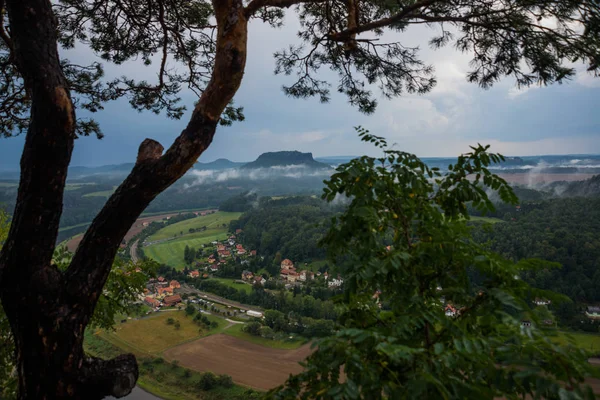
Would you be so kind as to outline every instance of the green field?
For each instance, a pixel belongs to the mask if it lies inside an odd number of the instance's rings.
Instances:
[[[115,185],[112,190],[108,190],[95,192],[88,193],[82,196],[85,197],[109,197],[115,191],[116,187]]]
[[[470,217],[470,221],[479,222],[484,222],[493,224],[497,223],[504,222],[502,219],[491,217],[471,216]]]
[[[159,262],[179,269],[183,269],[185,265],[184,257],[184,251],[186,246],[197,249],[204,245],[216,240],[223,240],[227,238],[227,234],[229,222],[239,217],[242,213],[226,212],[219,212],[183,221],[164,227],[146,240],[151,241],[169,239],[176,235],[175,239],[160,243],[144,247],[144,251],[146,256]],[[190,228],[197,229],[205,226],[208,228],[201,232],[189,233]]]
[[[157,313],[145,318],[137,320],[130,320],[116,326],[116,331],[112,333],[102,333],[101,337],[119,347],[137,354],[145,355],[149,354],[153,355],[158,354],[169,348],[194,339],[223,332],[228,324],[226,320],[210,315],[206,315],[211,322],[216,321],[219,325],[216,329],[208,330],[201,329],[198,325],[192,321],[192,317],[188,316],[182,311],[166,311]],[[168,325],[167,322],[168,317],[180,322],[180,329],[176,329],[174,325]]]
[[[186,220],[170,225],[160,230],[148,238],[148,241],[155,241],[173,237],[176,235],[181,235],[182,231],[184,235],[189,234],[189,229],[199,229],[206,225],[207,229],[204,233],[211,235],[207,232],[213,231],[212,235],[219,233],[226,233],[230,221],[240,217],[242,213],[236,212],[217,212],[215,213]],[[221,226],[225,223],[226,227]]]
[[[281,349],[290,349],[288,350],[296,349],[300,347],[306,343],[306,339],[299,339],[287,341],[282,341],[269,339],[251,335],[242,331],[243,324],[236,324],[222,332],[227,335],[228,335],[250,342],[267,347]]]
[[[557,336],[553,337],[553,341],[562,345],[568,345],[573,344],[581,349],[586,350],[592,352],[596,354],[600,353],[600,335],[596,334],[569,332],[561,331],[557,332]]]
[[[238,290],[242,290],[246,292],[246,293],[250,293],[252,289],[252,284],[237,283],[236,284],[235,279],[219,278],[209,278],[212,280],[217,281],[222,284],[233,288]]]
[[[145,256],[155,260],[160,263],[171,266],[177,269],[182,269],[185,267],[184,252],[186,245],[193,248],[198,249],[203,244],[209,243],[215,240],[222,240],[227,238],[227,234],[225,233],[203,237],[192,238],[192,235],[175,240],[162,243],[156,244],[143,248]]]

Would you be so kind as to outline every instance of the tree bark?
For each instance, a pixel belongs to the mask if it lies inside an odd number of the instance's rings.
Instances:
[[[21,163],[21,177],[17,202],[9,235],[0,255],[0,296],[15,339],[20,399],[100,399],[108,395],[122,397],[132,390],[139,375],[134,355],[124,355],[108,361],[86,357],[83,351],[84,333],[109,273],[117,250],[128,229],[151,201],[183,175],[211,143],[221,114],[238,89],[243,76],[246,59],[247,21],[241,0],[213,0],[218,27],[215,61],[212,77],[195,108],[187,126],[163,156],[163,146],[147,138],[140,146],[137,161],[130,174],[111,197],[86,232],[67,271],[63,273],[51,264],[62,208],[63,194],[75,136],[75,114],[67,83],[60,66],[57,44],[56,19],[53,14],[50,0],[8,0],[7,4],[16,61],[32,100],[31,119]]]

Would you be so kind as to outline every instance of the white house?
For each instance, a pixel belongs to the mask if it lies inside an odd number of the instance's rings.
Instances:
[[[343,280],[340,278],[333,278],[332,280],[328,282],[328,287],[341,287],[342,283],[343,285]]]

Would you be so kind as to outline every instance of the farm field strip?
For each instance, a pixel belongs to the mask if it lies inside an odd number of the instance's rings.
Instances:
[[[229,222],[240,217],[241,213],[235,212],[216,212],[216,213],[186,220],[167,226],[148,238],[148,242],[163,240],[162,242],[151,244],[144,248],[145,255],[161,263],[180,269],[185,268],[184,253],[185,247],[188,246],[196,249],[207,243],[217,240],[223,240],[227,238],[227,234]],[[189,229],[197,229],[207,226],[206,231],[189,233]],[[175,235],[181,235],[177,237],[172,237]]]
[[[241,213],[237,212],[222,212],[220,211],[215,213],[186,220],[165,227],[148,238],[148,241],[153,241],[170,238],[183,232],[184,235],[189,233],[189,229],[198,229],[204,227],[211,228],[218,224],[217,228],[228,230],[227,229],[229,222],[240,217]],[[222,224],[226,224],[226,227],[222,227]]]
[[[223,332],[226,335],[232,336],[242,340],[270,348],[277,349],[294,350],[300,348],[308,342],[304,339],[289,341],[279,341],[252,335],[242,331],[243,324],[237,324],[232,326]]]
[[[200,330],[199,326],[193,322],[193,316],[186,316],[182,310],[172,312],[160,312],[147,317],[136,320],[129,320],[116,326],[116,331],[111,333],[102,333],[101,336],[121,348],[130,349],[135,353],[144,354],[159,354],[167,349],[205,336],[217,334],[225,330],[231,324],[223,319],[209,314],[205,314],[210,321],[215,321],[220,325],[216,328],[211,330]],[[169,317],[180,323],[180,329],[166,323]]]
[[[242,290],[249,294],[252,290],[252,286],[251,284],[243,283],[237,283],[234,279],[226,278],[218,278],[212,277],[211,280],[217,281],[222,284],[233,288],[238,290]]]
[[[209,243],[215,240],[222,240],[227,238],[226,232],[215,235],[207,236],[203,238],[198,238],[186,240],[177,240],[164,242],[144,247],[144,252],[146,256],[153,259],[158,262],[171,266],[177,269],[183,269],[185,265],[184,256],[185,245],[198,249],[203,244]]]
[[[182,366],[199,371],[210,371],[217,374],[229,374],[236,383],[258,389],[267,390],[277,386],[285,382],[289,375],[301,372],[303,368],[298,364],[311,353],[310,345],[305,345],[295,350],[290,350],[269,348],[225,334],[213,335],[171,348],[163,353],[166,359],[171,361],[178,360]]]

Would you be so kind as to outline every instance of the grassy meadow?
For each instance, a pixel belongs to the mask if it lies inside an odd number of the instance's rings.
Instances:
[[[503,220],[498,218],[492,217],[472,216],[470,216],[470,221],[479,222],[491,223],[492,224],[504,222]]]
[[[240,217],[242,213],[236,212],[219,212],[186,220],[167,226],[149,237],[147,241],[154,241],[171,238],[177,235],[181,235],[182,231],[184,236],[188,235],[193,236],[197,234],[189,234],[189,229],[198,229],[206,226],[207,230],[200,233],[206,233],[206,236],[208,236],[220,233],[227,233],[227,228],[230,222],[231,221]],[[222,227],[224,223],[226,226]]]
[[[193,320],[193,316],[186,316],[184,311],[166,311],[153,314],[148,317],[137,320],[129,320],[125,323],[117,324],[115,332],[104,332],[100,334],[102,338],[123,349],[141,355],[156,355],[169,348],[194,339],[222,332],[228,324],[224,319],[210,315],[206,315],[211,322],[215,321],[220,325],[215,329],[209,330],[201,329]],[[166,323],[169,317],[180,323],[180,329]]]
[[[100,191],[88,193],[82,196],[85,197],[109,197],[115,191],[116,187],[116,186],[111,190]]]
[[[167,226],[148,238],[149,242],[171,238],[176,235],[175,239],[151,245],[144,248],[145,255],[161,263],[180,269],[185,268],[184,251],[186,246],[197,249],[204,245],[216,240],[223,240],[227,238],[228,225],[230,221],[238,218],[242,213],[232,212],[218,212],[216,213],[186,220]],[[197,229],[207,226],[206,231],[189,233],[189,229]]]
[[[185,267],[184,252],[186,245],[195,249],[199,248],[203,244],[209,243],[215,240],[222,240],[227,238],[227,234],[225,233],[202,237],[197,237],[193,238],[192,235],[175,240],[152,245],[144,248],[144,252],[146,256],[160,263],[168,265],[177,269],[181,270]]]
[[[306,343],[306,340],[302,338],[302,339],[291,340],[287,341],[275,340],[254,336],[242,331],[243,324],[235,324],[223,332],[224,334],[235,337],[239,339],[260,345],[271,348],[291,350],[297,349]]]
[[[250,293],[252,290],[252,286],[251,284],[239,283],[235,282],[235,279],[221,278],[216,278],[212,277],[214,278],[210,278],[210,280],[218,281],[220,283],[227,286],[231,287],[235,289],[245,291],[243,292]]]
[[[567,346],[568,345],[574,345],[579,348],[590,352],[596,354],[600,353],[600,335],[596,334],[575,332],[571,332],[559,331],[553,339],[556,343]]]

